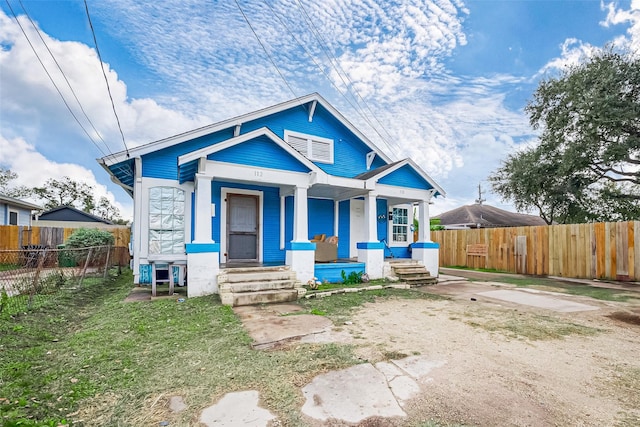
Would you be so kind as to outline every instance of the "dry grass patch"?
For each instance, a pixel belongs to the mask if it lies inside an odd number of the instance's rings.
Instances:
[[[499,332],[511,338],[526,339],[535,341],[540,340],[547,340],[560,339],[567,336],[576,335],[588,336],[597,334],[603,330],[567,321],[560,318],[523,312],[514,311],[501,313],[499,316],[491,316],[491,318],[485,318],[475,317],[474,319],[465,321],[468,325],[486,330],[490,332]]]

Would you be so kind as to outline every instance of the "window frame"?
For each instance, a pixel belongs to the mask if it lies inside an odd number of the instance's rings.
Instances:
[[[413,213],[412,205],[408,204],[400,204],[389,206],[389,210],[393,217],[388,221],[389,225],[388,236],[390,246],[406,246],[414,242],[413,241],[411,230],[411,226],[413,223],[413,216],[408,214]],[[394,227],[403,227],[405,230],[406,240],[395,240],[394,235]],[[406,210],[406,223],[402,224],[394,222],[397,220],[396,210],[402,209]]]
[[[154,258],[180,255],[184,255],[187,232],[187,200],[188,192],[182,188],[164,184],[150,186],[147,190],[147,252],[149,257]],[[170,210],[165,213],[160,206],[160,212],[153,212],[152,205],[153,202],[152,193],[155,189],[160,189],[161,192],[166,189],[171,190],[174,194]],[[175,214],[176,193],[182,192],[182,214]],[[151,234],[155,232],[163,235],[172,234],[172,239],[153,239]],[[171,241],[172,243],[170,252],[163,252],[163,246],[162,242],[166,240]],[[169,228],[163,226],[163,216],[167,217],[172,216],[171,227]],[[152,226],[152,215],[159,215],[159,227]],[[154,251],[153,242],[159,241],[159,251]],[[176,217],[181,217],[181,224],[176,225]],[[181,243],[181,248],[176,250],[177,241]],[[162,195],[159,202],[162,203]]]
[[[9,208],[8,210],[8,214],[7,221],[8,225],[19,225],[20,221],[20,212],[17,210],[16,210]],[[11,223],[11,214],[15,214],[15,217],[16,223],[14,224]]]
[[[289,140],[290,136],[301,139],[306,139],[307,143],[307,149],[306,153],[301,153],[308,159],[314,162],[330,164],[334,164],[334,140],[332,139],[322,137],[284,129],[284,141],[293,148]],[[315,142],[329,145],[328,154],[329,152],[329,159],[318,157],[314,155],[313,144]]]

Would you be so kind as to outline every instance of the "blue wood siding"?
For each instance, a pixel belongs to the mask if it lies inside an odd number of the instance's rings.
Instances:
[[[324,234],[328,237],[334,235],[334,204],[333,200],[321,199],[308,199],[308,234],[310,239],[317,234]]]
[[[372,150],[326,110],[318,104],[312,122],[308,122],[308,105],[297,107],[275,114],[242,124],[241,133],[245,133],[263,127],[267,127],[284,140],[284,131],[289,130],[334,140],[334,164],[329,164],[317,162],[317,166],[331,175],[346,177],[352,177],[367,171],[366,166],[366,154]],[[376,156],[371,169],[387,164],[383,160]]]
[[[262,254],[264,263],[280,262],[284,262],[285,258],[285,251],[280,249],[280,204],[279,189],[275,187],[258,186],[214,181],[212,183],[212,203],[216,203],[216,215],[212,219],[212,237],[214,241],[219,242],[221,229],[220,226],[221,193],[221,187],[263,191],[263,252]],[[221,248],[222,253],[226,251],[226,248]]]
[[[210,160],[268,168],[307,173],[311,170],[265,135],[213,154],[207,157]]]
[[[338,226],[338,234],[339,238],[338,245],[338,258],[349,258],[350,254],[350,200],[345,200],[340,202],[339,201]]]
[[[199,162],[198,160],[194,160],[190,162],[185,164],[184,164],[179,167],[179,180],[180,184],[181,184],[187,181],[193,181],[194,179],[195,173],[197,173]]]
[[[233,137],[233,129],[229,128],[215,133],[191,140],[151,153],[142,156],[142,176],[147,177],[169,179],[178,179],[178,162],[177,158],[181,155],[206,147],[213,145]]]
[[[7,205],[4,203],[0,203],[0,225],[8,225],[8,212]]]
[[[430,189],[434,187],[424,179],[409,165],[406,165],[377,181],[382,184],[421,189]]]
[[[388,233],[388,223],[387,200],[385,199],[376,199],[377,223],[377,237],[379,241],[386,240]],[[385,218],[381,218],[382,215]]]
[[[244,123],[241,127],[241,135],[262,127],[267,127],[284,140],[284,129],[332,139],[334,143],[334,164],[316,163],[324,171],[334,176],[351,177],[367,171],[366,166],[366,154],[372,150],[354,134],[327,111],[318,104],[312,122],[308,121],[308,105],[301,106]],[[192,179],[190,173],[194,165],[186,166],[179,176],[177,161],[178,156],[215,144],[233,137],[234,127],[172,146],[142,156],[142,176],[147,177],[170,179],[180,179],[181,182]],[[282,151],[275,150],[276,144],[265,137],[246,142],[214,155],[215,160],[244,164],[307,172],[306,168]],[[128,184],[133,185],[133,177],[128,171],[132,165],[129,160],[110,167],[113,172]],[[378,168],[386,163],[377,156],[370,168]]]
[[[285,199],[285,244],[293,240],[293,226],[294,218],[293,220],[294,208],[294,196],[286,196]]]
[[[393,255],[394,258],[411,258],[411,253],[409,252],[408,245],[404,247],[393,247],[391,248]],[[385,249],[385,253],[389,253],[387,249]]]

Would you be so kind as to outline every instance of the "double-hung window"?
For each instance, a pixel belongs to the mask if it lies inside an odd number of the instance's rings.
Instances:
[[[409,214],[410,210],[408,206],[400,206],[396,207],[393,207],[392,211],[391,232],[391,243],[400,243],[404,244],[409,242],[410,220]]]
[[[149,254],[184,254],[185,232],[185,191],[178,188],[168,187],[152,187],[149,191]]]

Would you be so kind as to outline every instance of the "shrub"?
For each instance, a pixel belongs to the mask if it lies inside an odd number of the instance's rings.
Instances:
[[[343,280],[343,284],[348,285],[354,284],[358,284],[362,283],[362,280],[363,272],[357,272],[353,271],[349,273],[349,275],[346,274],[344,270],[343,271],[342,269],[341,274]]]
[[[113,236],[110,232],[104,230],[80,228],[73,233],[65,242],[65,247],[70,249],[91,247],[96,246],[104,246],[113,245],[115,240]]]

